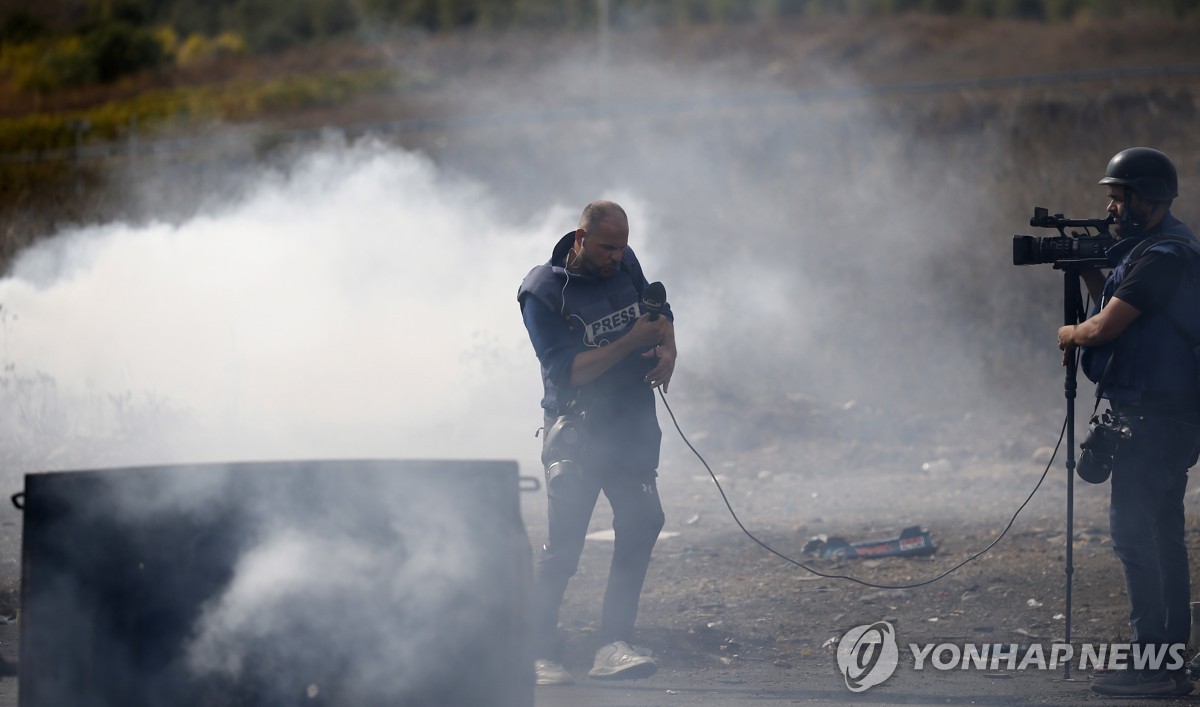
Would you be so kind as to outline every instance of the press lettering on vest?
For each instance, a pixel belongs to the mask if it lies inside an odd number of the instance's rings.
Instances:
[[[586,340],[589,345],[596,344],[599,338],[608,333],[622,330],[639,317],[640,313],[640,306],[637,302],[619,310],[611,313],[589,324],[587,328]]]

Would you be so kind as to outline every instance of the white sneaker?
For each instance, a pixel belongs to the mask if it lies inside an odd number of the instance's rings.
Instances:
[[[589,677],[598,678],[627,678],[631,679],[649,677],[658,669],[654,658],[640,653],[623,641],[618,641],[601,647],[596,653],[593,668],[588,672]]]
[[[566,685],[573,684],[575,680],[571,673],[566,670],[561,663],[555,661],[544,659],[537,659],[535,662],[535,685]]]

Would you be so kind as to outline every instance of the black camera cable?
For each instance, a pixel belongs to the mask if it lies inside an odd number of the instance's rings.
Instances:
[[[1019,514],[1028,504],[1044,482],[1053,464],[1065,435],[1067,423],[1065,419],[1052,455],[1036,485],[1025,500],[1017,509],[1005,527],[995,539],[985,547],[942,573],[930,579],[912,584],[899,585],[877,584],[846,575],[824,573],[786,555],[776,550],[750,532],[738,517],[716,476],[707,462],[686,437],[679,425],[660,387],[659,394],[679,435],[687,446],[703,465],[716,485],[721,497],[734,521],[745,535],[765,550],[786,562],[820,577],[850,581],[868,587],[880,589],[911,589],[929,585],[942,579],[990,551],[1010,530]]]

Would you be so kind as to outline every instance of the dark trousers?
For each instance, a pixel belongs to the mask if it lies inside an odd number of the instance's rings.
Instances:
[[[536,559],[534,569],[533,605],[535,657],[561,660],[557,629],[559,610],[569,580],[576,572],[589,522],[600,492],[604,492],[612,508],[615,541],[603,606],[601,636],[603,643],[631,640],[641,592],[653,547],[665,522],[653,471],[637,474],[619,471],[599,472],[568,462],[548,474],[547,485],[549,538]]]
[[[1196,426],[1159,416],[1139,416],[1128,410],[1121,410],[1122,418],[1133,431],[1132,440],[1120,445],[1115,457],[1111,481],[1110,529],[1115,553],[1122,563],[1129,602],[1133,642],[1143,644],[1187,643],[1190,633],[1190,582],[1187,549],[1184,540],[1184,499],[1187,483],[1187,469],[1197,461],[1197,451],[1200,441]]]

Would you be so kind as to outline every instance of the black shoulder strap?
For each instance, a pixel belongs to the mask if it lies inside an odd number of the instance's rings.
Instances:
[[[1170,234],[1165,234],[1158,237],[1145,239],[1132,250],[1130,256],[1130,265],[1141,257],[1149,248],[1159,244],[1168,242],[1182,245],[1192,250],[1194,254],[1200,256],[1200,241],[1182,235]]]

